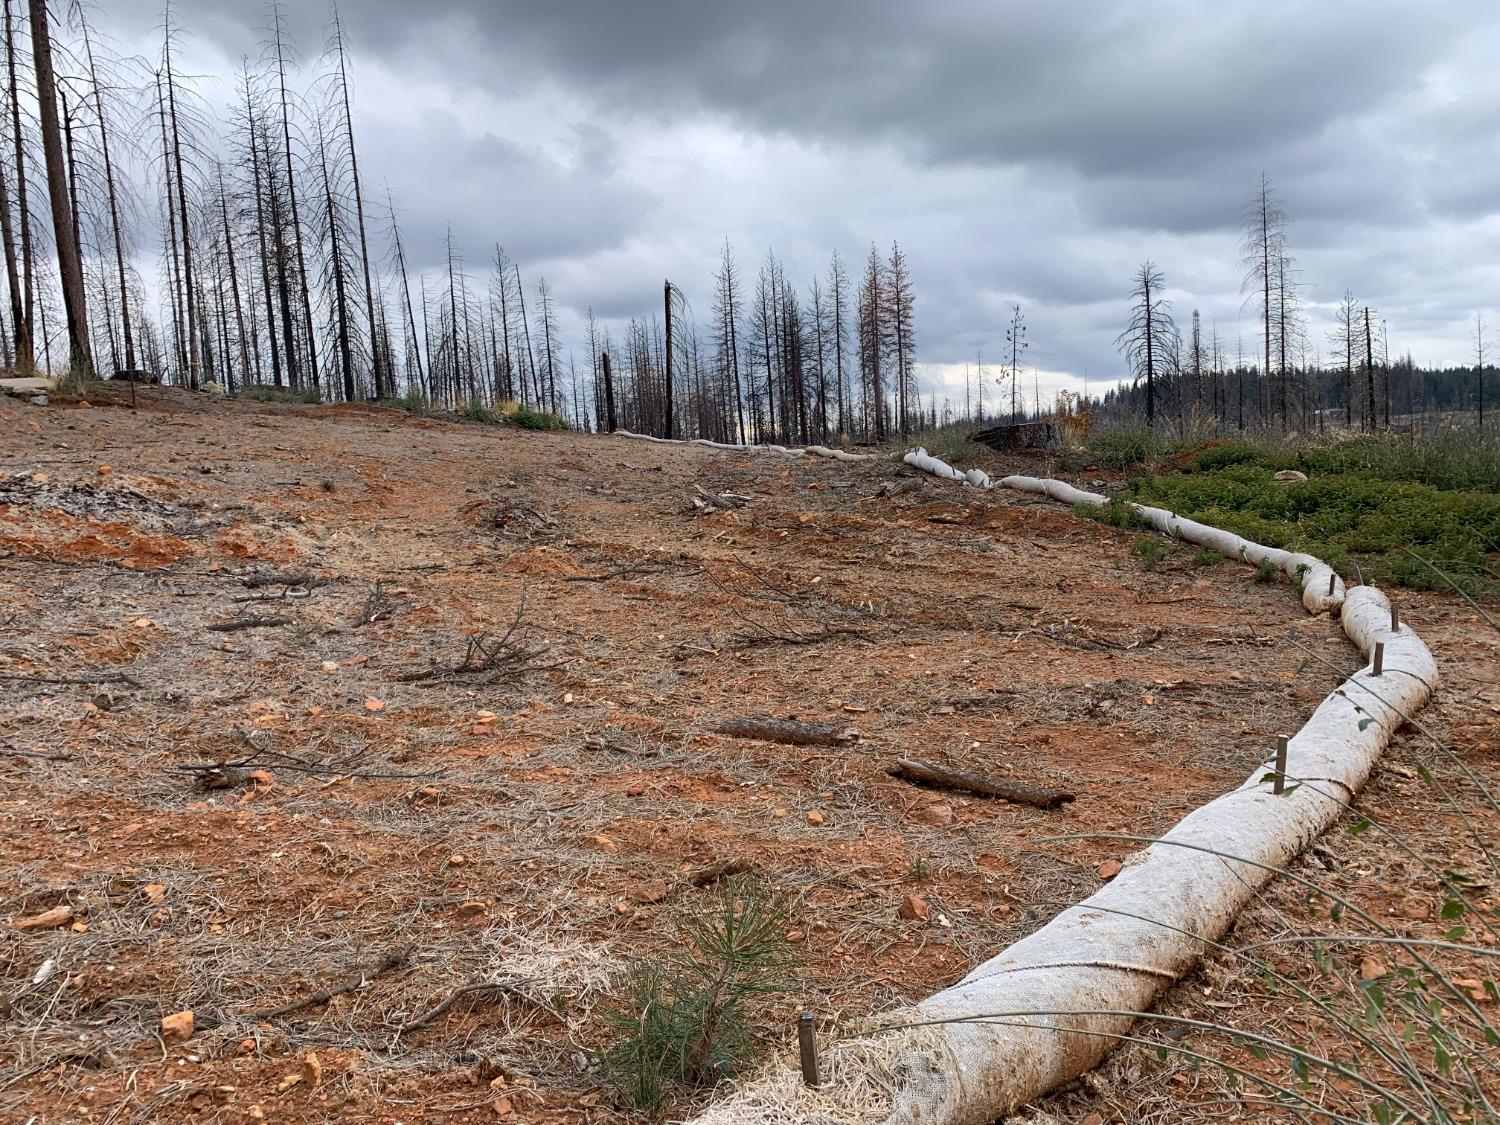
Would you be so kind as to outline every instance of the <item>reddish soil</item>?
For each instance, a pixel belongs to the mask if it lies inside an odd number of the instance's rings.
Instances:
[[[1188,550],[1147,571],[1123,534],[1031,497],[965,492],[884,460],[856,466],[412,418],[385,408],[257,405],[141,387],[138,411],[111,389],[90,403],[0,404],[0,1119],[23,1121],[625,1121],[588,1061],[603,1032],[597,1011],[628,966],[668,948],[674,917],[704,901],[693,873],[738,858],[790,898],[802,983],[763,1012],[779,1039],[804,1007],[834,1023],[927,995],[1094,888],[1119,845],[1056,837],[1084,832],[1152,835],[1246,775],[1358,661],[1334,622],[1304,617],[1292,592],[1229,562],[1195,568]],[[1492,642],[1458,601],[1403,593],[1404,615],[1436,651],[1448,683],[1432,717],[1472,769],[1496,775],[1500,686]],[[917,756],[1077,791],[1078,801],[1055,812],[916,789],[883,772],[895,756]],[[787,746],[715,734],[721,719],[753,713],[848,724],[860,737],[847,747]],[[1379,775],[1367,800],[1443,838],[1443,810],[1405,773]],[[1136,1093],[1074,1091],[1046,1112],[1111,1119],[1151,1096],[1155,1056],[1139,1055]],[[740,511],[694,518],[693,485],[752,497]],[[1399,876],[1365,884],[1382,906],[1437,892]],[[515,661],[452,673],[499,637],[514,626]],[[420,1027],[402,1030],[468,983],[508,985],[469,996]],[[1346,861],[1385,872],[1366,835],[1337,844]],[[195,1028],[185,1041],[164,1041],[162,1017],[191,1009]],[[62,905],[70,922],[24,933],[12,923]],[[202,766],[240,762],[228,788],[204,788]],[[314,994],[364,972],[368,983],[320,1002]],[[910,894],[929,904],[925,920],[897,916]],[[280,622],[222,632],[209,628],[256,616]]]

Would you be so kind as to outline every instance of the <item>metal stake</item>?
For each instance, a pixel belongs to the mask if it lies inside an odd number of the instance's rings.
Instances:
[[[1378,677],[1382,675],[1383,669],[1384,642],[1376,642],[1374,647],[1372,675]]]
[[[815,1088],[821,1086],[817,1049],[817,1043],[813,1015],[809,1012],[802,1012],[798,1018],[798,1033],[801,1069],[804,1082],[807,1086]]]
[[[1275,767],[1273,779],[1273,795],[1282,795],[1284,791],[1288,748],[1288,737],[1278,735],[1276,748]]]

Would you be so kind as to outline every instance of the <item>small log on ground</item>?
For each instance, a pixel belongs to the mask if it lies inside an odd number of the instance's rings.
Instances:
[[[740,738],[751,738],[796,745],[843,745],[855,740],[858,736],[852,729],[833,723],[814,723],[777,719],[761,716],[726,719],[713,729],[718,733]]]
[[[277,627],[292,624],[292,619],[284,616],[250,616],[220,623],[213,623],[206,626],[208,630],[218,632],[228,632],[249,629]]]
[[[1050,810],[1075,799],[1075,794],[1070,791],[1055,789],[1026,782],[995,778],[970,771],[943,766],[928,761],[912,759],[900,759],[886,768],[887,773],[902,780],[928,787],[961,791]]]

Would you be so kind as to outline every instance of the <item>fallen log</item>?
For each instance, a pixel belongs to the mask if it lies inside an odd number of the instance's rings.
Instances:
[[[886,773],[910,783],[939,789],[961,791],[1045,809],[1053,809],[1076,799],[1073,792],[1023,782],[996,778],[970,771],[943,766],[929,761],[903,758],[886,767]]]
[[[857,734],[853,730],[834,723],[812,723],[758,716],[726,719],[713,729],[718,733],[740,738],[751,738],[796,745],[843,745],[856,740]]]

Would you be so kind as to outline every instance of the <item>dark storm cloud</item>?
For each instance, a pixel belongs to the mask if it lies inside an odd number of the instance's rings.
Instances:
[[[617,3],[546,0],[345,0],[340,10],[356,48],[356,110],[371,170],[392,182],[419,262],[436,264],[449,222],[476,270],[501,240],[531,275],[545,272],[572,324],[588,305],[607,318],[643,311],[663,275],[686,279],[701,319],[718,244],[729,235],[748,274],[771,246],[805,284],[839,246],[855,272],[871,241],[903,243],[916,274],[920,355],[929,364],[962,364],[979,347],[995,351],[1010,303],[1030,309],[1034,360],[1046,370],[1120,374],[1114,343],[1132,267],[1149,256],[1165,270],[1184,322],[1195,306],[1227,336],[1254,331],[1241,302],[1236,232],[1243,204],[1263,169],[1272,175],[1293,220],[1292,239],[1315,322],[1349,285],[1380,307],[1420,353],[1455,360],[1468,348],[1465,321],[1500,289],[1492,248],[1500,199],[1500,78],[1492,77],[1500,9],[1493,3],[1329,0],[984,3],[977,0],[763,0],[752,4],[651,0]],[[199,0],[178,17],[230,61],[257,49],[266,10],[246,0]],[[286,9],[287,24],[306,56],[318,54],[327,12],[321,0]],[[155,7],[117,0],[109,15],[117,29],[156,22]]]

